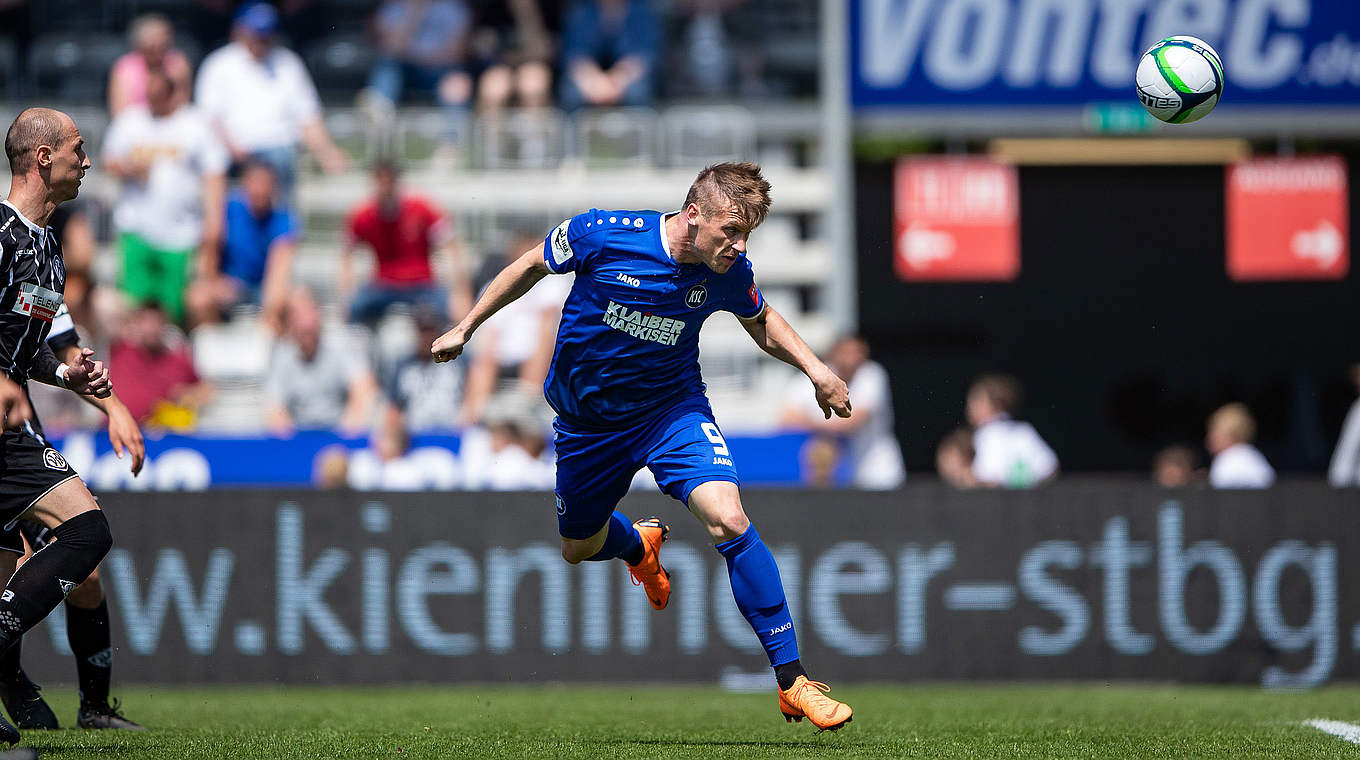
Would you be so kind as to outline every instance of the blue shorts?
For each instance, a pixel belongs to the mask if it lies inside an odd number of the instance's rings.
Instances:
[[[588,539],[605,526],[619,502],[625,497],[635,473],[644,466],[649,467],[662,491],[685,504],[694,488],[707,481],[739,482],[733,459],[714,418],[706,397],[689,398],[628,430],[596,431],[574,428],[559,418],[554,424],[557,462],[556,495],[560,536],[572,539]]]

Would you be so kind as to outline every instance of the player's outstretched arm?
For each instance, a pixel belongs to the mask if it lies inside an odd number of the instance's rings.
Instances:
[[[849,418],[852,410],[846,383],[825,365],[812,351],[787,321],[774,309],[767,304],[763,311],[753,319],[740,319],[741,323],[759,347],[767,353],[799,369],[812,381],[818,403],[827,419],[831,419],[832,413],[841,418]]]
[[[543,277],[551,273],[543,259],[543,254],[538,247],[526,252],[500,272],[487,286],[482,295],[466,316],[452,329],[434,341],[431,352],[436,362],[452,361],[460,355],[466,343],[477,328],[503,307],[522,296]]]

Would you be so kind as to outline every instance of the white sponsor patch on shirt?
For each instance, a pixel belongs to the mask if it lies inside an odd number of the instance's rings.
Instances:
[[[650,341],[669,346],[675,346],[685,326],[684,321],[641,312],[610,301],[603,318],[604,324],[642,340]]]
[[[571,220],[565,221],[554,230],[551,236],[551,247],[554,264],[559,267],[575,255],[568,238],[568,230]]]
[[[53,291],[31,283],[21,283],[12,311],[16,313],[51,322],[60,308],[63,300],[62,294]]]

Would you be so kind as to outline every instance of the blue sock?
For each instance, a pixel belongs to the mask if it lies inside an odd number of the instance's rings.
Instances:
[[[588,557],[586,561],[603,561],[619,557],[632,566],[643,560],[644,551],[641,536],[625,515],[615,510],[611,515],[605,540],[601,548],[595,555]]]
[[[725,557],[734,598],[739,609],[752,627],[765,650],[772,666],[784,665],[799,659],[796,636],[776,562],[752,525],[739,537],[716,545],[716,549]]]

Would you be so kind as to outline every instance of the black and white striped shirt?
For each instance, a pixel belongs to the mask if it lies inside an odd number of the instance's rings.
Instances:
[[[65,283],[65,268],[60,244],[51,228],[39,228],[7,201],[0,202],[0,369],[16,383],[25,384],[61,306]]]

